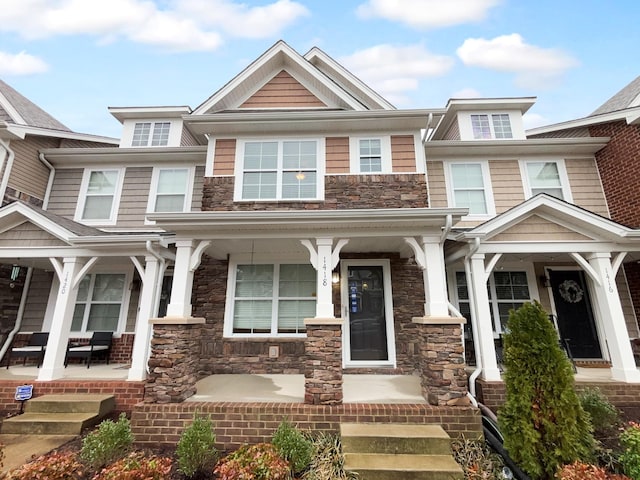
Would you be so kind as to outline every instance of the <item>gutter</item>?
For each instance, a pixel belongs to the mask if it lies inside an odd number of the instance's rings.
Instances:
[[[476,393],[475,381],[479,376],[483,369],[479,346],[478,344],[479,340],[477,322],[477,314],[475,300],[473,292],[473,288],[468,288],[468,292],[470,305],[472,331],[474,343],[474,351],[476,363],[476,368],[468,378],[469,393],[475,401]],[[475,237],[474,242],[464,260],[465,269],[465,273],[471,275],[470,259],[478,250],[480,246],[480,241],[479,237]]]
[[[43,209],[46,210],[48,206],[49,199],[52,188],[55,175],[56,171],[52,164],[46,160],[44,153],[39,153],[39,159],[50,171],[44,198],[43,201]]]
[[[0,184],[0,205],[3,201],[6,193],[6,189],[8,185],[9,177],[11,173],[12,168],[15,157],[15,153],[3,139],[0,139],[0,145],[5,151],[6,165],[4,169],[2,177],[2,181]],[[4,163],[4,160],[1,162]]]

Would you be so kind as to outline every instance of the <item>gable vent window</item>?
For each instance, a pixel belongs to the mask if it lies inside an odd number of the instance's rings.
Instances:
[[[141,122],[135,124],[132,141],[132,146],[136,147],[157,146],[165,146],[168,144],[170,127],[170,122]]]

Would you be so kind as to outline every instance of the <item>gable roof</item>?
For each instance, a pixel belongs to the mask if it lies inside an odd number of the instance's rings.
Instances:
[[[71,132],[71,130],[66,126],[1,80],[0,81],[0,119],[8,123],[14,123],[16,124]]]
[[[640,106],[640,76],[638,76],[588,116],[594,116],[602,114],[609,113],[633,107]]]

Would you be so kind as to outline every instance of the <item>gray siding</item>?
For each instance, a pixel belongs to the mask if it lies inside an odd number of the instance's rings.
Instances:
[[[8,185],[18,191],[43,199],[46,189],[49,177],[49,170],[39,159],[39,150],[47,148],[57,147],[59,143],[58,139],[28,136],[22,141],[13,141],[10,146],[15,151],[15,159],[11,171]]]
[[[202,197],[204,178],[205,170],[205,166],[197,166],[195,170],[195,176],[192,196],[191,211],[200,211],[202,206]]]
[[[59,215],[71,218],[74,217],[83,174],[83,168],[75,168],[73,169],[57,169],[49,201],[48,210]]]
[[[152,172],[152,167],[127,167],[126,169],[118,213],[117,222],[117,227],[134,228],[139,228],[144,226],[144,221],[150,188]]]
[[[31,281],[31,285],[27,294],[27,299],[23,316],[22,324],[20,330],[23,331],[41,331],[43,327],[43,323],[53,278],[53,272],[45,272],[44,270],[34,269]]]

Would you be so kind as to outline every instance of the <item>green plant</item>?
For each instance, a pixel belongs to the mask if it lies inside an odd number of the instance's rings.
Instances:
[[[315,454],[312,458],[309,467],[302,475],[302,480],[353,480],[358,477],[356,473],[344,470],[344,456],[342,450],[341,440],[338,435],[321,433],[313,439]]]
[[[287,461],[280,457],[275,446],[265,443],[251,445],[246,445],[222,459],[214,469],[214,473],[218,475],[219,480],[287,480],[290,476],[290,466]]]
[[[618,425],[620,421],[620,411],[612,404],[608,400],[601,392],[598,388],[587,388],[579,394],[579,397],[582,407],[590,416],[594,431],[594,435],[598,438],[607,438],[617,431]]]
[[[219,455],[218,451],[215,447],[216,438],[213,429],[213,424],[210,417],[204,418],[195,415],[193,421],[183,432],[176,448],[176,453],[178,466],[178,470],[186,476],[190,478],[197,474],[201,474],[212,469],[215,464]]]
[[[503,464],[501,460],[497,455],[490,451],[485,442],[463,438],[452,440],[452,449],[453,455],[457,463],[462,467],[465,476],[465,480],[500,480],[503,478],[502,474]]]
[[[546,313],[538,302],[524,304],[518,311],[511,311],[507,326],[508,332],[504,338],[504,353],[506,400],[499,412],[499,424],[505,439],[505,447],[516,463],[534,479],[552,479],[559,466],[578,460],[590,460],[593,453],[594,443],[589,417],[582,407],[574,388],[574,378],[571,364],[559,346],[556,332]]]
[[[626,474],[634,480],[640,480],[640,424],[633,422],[629,422],[628,426],[623,430],[620,436],[620,441],[623,451],[620,457],[620,461],[623,467],[624,473]]]
[[[299,429],[285,419],[281,422],[272,438],[272,443],[276,448],[280,456],[289,462],[294,473],[299,473],[308,467],[313,457],[314,451],[314,447],[313,442],[306,437]]]
[[[87,435],[83,440],[79,458],[93,469],[97,470],[125,456],[128,452],[132,444],[134,439],[129,421],[123,412],[116,422],[109,420],[102,421],[97,429]]]
[[[7,476],[7,480],[79,480],[84,478],[84,467],[79,461],[75,452],[67,452],[61,453],[54,451],[39,457],[35,460],[9,472]]]
[[[164,480],[170,472],[172,467],[172,459],[153,455],[147,455],[143,452],[132,452],[127,456],[116,461],[103,469],[94,476],[92,480]]]

